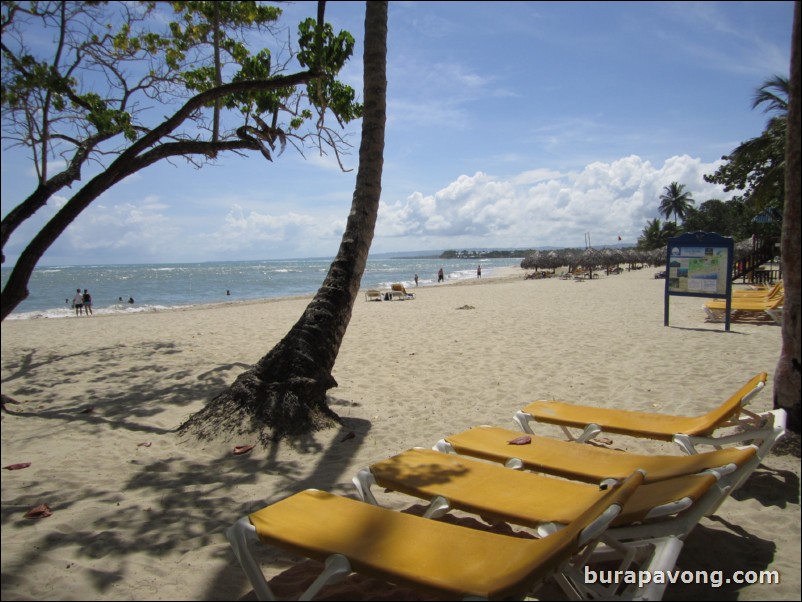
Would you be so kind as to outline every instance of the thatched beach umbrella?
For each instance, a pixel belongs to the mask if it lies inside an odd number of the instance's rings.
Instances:
[[[521,262],[520,267],[524,269],[534,269],[536,270],[543,266],[545,257],[544,254],[539,251],[534,251],[534,252],[525,257]]]
[[[624,262],[628,264],[630,270],[634,269],[635,264],[640,261],[640,252],[635,248],[628,248],[622,250],[622,254],[624,258]]]
[[[652,250],[647,253],[646,258],[647,263],[652,267],[657,266],[665,265],[667,254],[667,247],[663,247],[661,248]]]
[[[557,268],[561,267],[565,264],[563,258],[558,251],[552,250],[546,254],[545,263],[546,267],[552,269],[552,272],[555,272]]]
[[[600,251],[602,264],[604,265],[608,274],[612,271],[617,271],[619,264],[625,261],[624,256],[620,249],[606,248]]]
[[[581,254],[579,263],[589,270],[591,279],[593,275],[593,269],[602,264],[603,262],[603,257],[601,253],[595,249],[589,247],[583,252]]]
[[[574,271],[575,267],[580,264],[580,259],[581,253],[578,249],[567,248],[559,251],[559,255],[561,260],[561,264],[568,266],[570,272]]]

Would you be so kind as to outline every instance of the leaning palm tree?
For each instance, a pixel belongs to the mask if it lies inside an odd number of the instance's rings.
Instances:
[[[307,433],[336,425],[340,419],[326,404],[326,391],[337,386],[332,370],[350,319],[373,237],[380,199],[386,113],[387,2],[366,2],[364,57],[364,108],[358,170],[351,208],[339,250],[322,285],[302,316],[285,337],[253,367],[240,375],[230,388],[219,394],[181,426],[180,430],[202,439],[254,432],[262,443]]]
[[[661,204],[659,209],[660,213],[668,219],[673,214],[674,216],[674,223],[677,224],[677,218],[684,219],[690,208],[694,203],[691,193],[685,191],[685,185],[673,182],[668,186],[664,187],[664,192],[660,197]]]

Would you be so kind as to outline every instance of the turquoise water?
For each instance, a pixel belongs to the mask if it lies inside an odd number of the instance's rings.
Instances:
[[[41,267],[35,270],[29,285],[30,296],[16,308],[8,319],[75,316],[71,304],[76,289],[88,289],[92,296],[94,314],[125,313],[160,310],[183,306],[308,295],[316,293],[329,268],[332,259],[299,259],[181,264],[66,266]],[[420,287],[437,284],[437,270],[442,267],[447,281],[475,278],[477,265],[482,264],[483,276],[492,276],[494,268],[519,266],[521,259],[450,260],[406,258],[369,259],[361,284],[362,288],[389,288],[390,283],[401,282],[407,287],[414,287],[414,275],[418,274]],[[2,282],[4,287],[11,268],[2,267]],[[128,298],[133,298],[135,303],[129,305]]]

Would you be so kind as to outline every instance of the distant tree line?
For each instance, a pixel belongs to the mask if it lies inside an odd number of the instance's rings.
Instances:
[[[480,251],[476,250],[471,251],[465,250],[460,251],[454,250],[447,250],[440,254],[439,259],[493,259],[520,258],[532,253],[534,250],[530,249],[526,250],[516,249],[511,250],[484,250]]]

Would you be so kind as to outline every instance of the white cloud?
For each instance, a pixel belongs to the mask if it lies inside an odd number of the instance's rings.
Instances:
[[[94,206],[86,212],[66,230],[66,238],[72,252],[85,253],[88,259],[92,259],[92,253],[96,261],[109,261],[109,255],[126,260],[144,255],[149,258],[156,258],[163,253],[167,257],[171,247],[171,243],[181,232],[180,226],[162,212],[167,207],[154,197],[150,197],[141,203],[123,203],[111,205],[106,204]]]
[[[684,184],[698,204],[712,198],[728,198],[719,187],[704,182],[703,175],[713,173],[719,163],[706,163],[686,155],[671,157],[658,166],[633,154],[610,162],[594,162],[575,172],[561,172],[551,169],[531,169],[501,178],[484,172],[460,176],[433,193],[415,191],[402,200],[382,200],[373,245],[374,252],[481,247],[583,246],[587,232],[596,246],[622,241],[634,244],[648,220],[658,217],[659,197],[664,187],[674,181]],[[348,213],[341,203],[323,212],[291,208],[264,213],[237,202],[207,206],[204,213],[174,217],[175,208],[155,195],[136,202],[112,203],[108,201],[87,210],[52,249],[63,257],[83,258],[82,263],[124,263],[333,256],[338,248]]]
[[[717,166],[686,156],[674,156],[657,167],[633,154],[609,163],[595,162],[576,173],[564,174],[551,170],[530,170],[503,180],[478,171],[474,176],[463,175],[433,194],[413,193],[407,199],[383,204],[377,227],[377,239],[384,237],[406,238],[413,249],[415,239],[438,240],[438,246],[448,248],[467,238],[472,238],[475,246],[581,246],[587,231],[598,244],[617,242],[619,234],[626,241],[634,243],[648,220],[658,216],[659,197],[664,187],[674,181],[684,184],[699,203],[712,198],[725,198],[720,188],[705,182],[702,175],[714,172]]]

